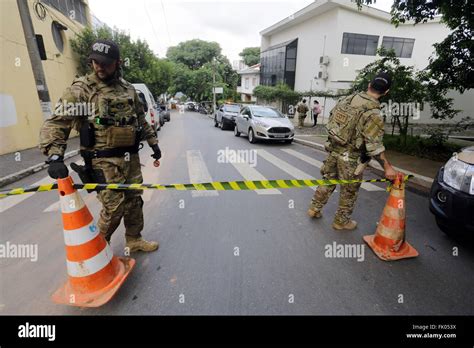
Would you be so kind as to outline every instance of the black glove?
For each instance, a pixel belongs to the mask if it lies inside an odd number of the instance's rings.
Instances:
[[[156,144],[151,147],[154,153],[154,154],[150,156],[157,160],[159,160],[161,157],[161,151],[158,145],[159,144]]]
[[[61,178],[65,178],[69,175],[67,167],[62,160],[57,160],[59,161],[53,161],[49,163],[48,172],[51,178],[56,179]]]

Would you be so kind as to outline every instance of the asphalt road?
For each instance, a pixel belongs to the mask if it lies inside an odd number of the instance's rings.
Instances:
[[[390,262],[380,261],[361,239],[363,235],[374,233],[387,196],[383,185],[361,188],[354,217],[360,223],[356,231],[346,232],[331,229],[332,218],[337,206],[338,193],[334,194],[324,211],[323,219],[313,221],[307,217],[306,211],[313,192],[311,188],[274,190],[267,192],[243,191],[228,191],[199,193],[188,191],[146,191],[144,198],[145,227],[143,234],[145,238],[160,241],[158,252],[133,254],[137,262],[136,268],[111,302],[98,309],[85,309],[54,304],[50,299],[51,294],[66,281],[66,263],[61,219],[56,192],[38,193],[0,200],[1,224],[1,243],[34,244],[38,245],[38,258],[35,263],[28,259],[0,258],[0,314],[156,314],[160,315],[203,314],[241,315],[248,314],[317,314],[447,315],[452,314],[474,314],[472,291],[474,284],[474,250],[445,236],[437,227],[428,209],[428,198],[407,191],[407,239],[420,253],[419,258]],[[249,144],[244,137],[236,138],[231,132],[214,128],[211,119],[204,115],[193,113],[180,114],[175,112],[159,134],[163,156],[160,169],[153,168],[148,146],[141,153],[145,181],[161,184],[252,179],[293,179],[299,176],[320,178],[319,166],[326,153],[296,144]],[[232,150],[257,150],[256,167],[243,163],[224,163],[218,153],[227,147]],[[334,244],[357,244],[365,252],[361,258],[329,258],[325,256],[325,246]],[[116,255],[123,255],[124,229],[123,224],[113,235],[112,247]],[[45,170],[8,187],[20,187],[48,180]],[[100,206],[94,195],[81,192],[94,217],[98,217]]]

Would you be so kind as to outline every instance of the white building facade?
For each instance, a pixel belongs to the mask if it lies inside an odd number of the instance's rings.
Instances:
[[[426,23],[412,24],[401,24],[396,28],[390,21],[391,17],[389,13],[366,6],[359,11],[356,5],[349,0],[318,0],[283,20],[261,31],[261,85],[273,85],[279,82],[285,82],[296,91],[307,91],[312,90],[337,92],[350,87],[352,82],[362,68],[376,60],[376,49],[382,46],[395,49],[402,65],[413,66],[418,70],[424,69],[428,64],[428,59],[434,51],[433,43],[441,42],[451,31],[437,18]],[[453,91],[449,95],[454,98],[454,107],[463,111],[453,121],[473,115],[473,91],[468,91],[461,95]],[[434,123],[430,116],[430,109],[425,105],[417,118],[409,122]],[[330,98],[316,98],[323,106],[323,115],[326,119],[329,113],[336,101]]]
[[[237,92],[241,94],[241,100],[244,102],[256,102],[256,98],[253,94],[254,88],[260,84],[260,63],[250,67],[246,69],[238,71],[238,73],[241,77],[241,86],[237,86]]]

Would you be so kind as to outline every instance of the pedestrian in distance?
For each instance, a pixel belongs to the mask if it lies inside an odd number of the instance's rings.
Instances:
[[[306,103],[306,99],[304,99],[297,105],[296,110],[298,114],[298,127],[300,130],[303,126],[304,128],[304,121],[307,115],[307,113],[309,110],[309,109]]]

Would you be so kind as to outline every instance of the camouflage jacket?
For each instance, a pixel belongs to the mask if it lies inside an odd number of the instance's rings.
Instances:
[[[337,145],[337,144],[328,143],[327,147],[329,151],[333,151],[339,153],[348,152],[352,152],[355,156],[359,156],[360,154],[365,152],[369,156],[374,156],[386,150],[383,144],[384,126],[383,119],[380,114],[380,103],[377,99],[370,96],[365,92],[360,92],[355,95],[351,102],[351,106],[359,107],[365,104],[368,110],[361,114],[360,118],[356,125],[354,136],[352,139],[350,148]]]
[[[107,83],[100,80],[94,73],[92,73],[75,79],[70,87],[66,89],[56,106],[52,116],[44,122],[40,131],[40,140],[39,147],[43,154],[50,156],[54,154],[64,155],[67,140],[72,129],[79,131],[84,122],[89,121],[94,125],[96,143],[93,149],[106,149],[106,131],[107,125],[102,125],[95,122],[96,118],[110,117],[114,120],[125,120],[129,122],[134,122],[134,126],[143,128],[144,137],[150,146],[158,143],[156,134],[146,120],[142,104],[132,84],[121,78],[115,79]],[[114,108],[112,114],[110,106],[111,101]]]

